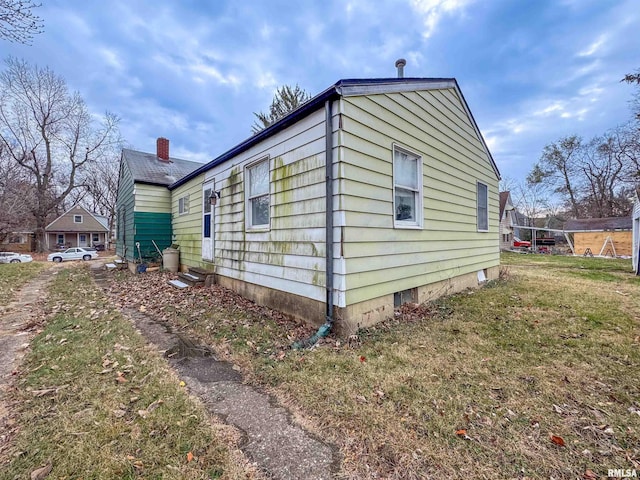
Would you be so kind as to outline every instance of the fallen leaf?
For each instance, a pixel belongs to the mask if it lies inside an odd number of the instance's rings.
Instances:
[[[117,409],[112,411],[113,415],[117,418],[119,418],[123,417],[126,413],[126,411],[121,409]]]
[[[553,435],[552,434],[550,438],[552,442],[553,443],[559,446],[565,446],[565,442],[563,438],[558,436]]]
[[[119,371],[117,374],[116,381],[119,383],[126,383],[128,380],[124,377],[124,373]]]
[[[51,460],[49,460],[46,465],[35,470],[31,472],[30,477],[31,480],[42,480],[48,476],[52,469],[52,464]]]
[[[150,413],[160,406],[160,405],[164,403],[163,400],[156,400],[149,405],[146,410]]]
[[[194,456],[192,452],[191,451],[187,453],[187,462],[191,462],[194,458]]]
[[[186,385],[187,384],[183,381],[180,381],[179,386],[181,387],[185,387]]]
[[[591,470],[587,468],[583,475],[583,479],[588,480],[594,480],[598,478],[596,474]]]
[[[360,356],[359,359],[360,362],[363,363],[367,361],[365,360],[367,360],[365,356]]]
[[[461,436],[466,436],[467,432],[466,429],[460,429],[455,431],[456,435]]]

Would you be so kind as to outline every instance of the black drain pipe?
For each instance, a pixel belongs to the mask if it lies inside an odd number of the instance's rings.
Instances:
[[[332,154],[333,150],[332,107],[332,100],[330,99],[325,102],[325,169],[326,203],[325,207],[326,215],[325,259],[326,289],[326,302],[325,323],[320,327],[316,333],[307,339],[295,342],[292,346],[295,350],[310,347],[329,334],[334,322],[333,281],[334,266],[333,259],[333,167]]]

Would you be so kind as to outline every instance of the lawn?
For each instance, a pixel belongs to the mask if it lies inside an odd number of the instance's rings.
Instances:
[[[150,349],[116,309],[118,304],[143,311],[216,347],[219,356],[231,359],[242,368],[248,381],[274,394],[309,430],[337,445],[342,455],[340,478],[526,479],[606,478],[608,469],[640,469],[640,279],[630,273],[630,261],[574,257],[504,254],[501,279],[480,290],[464,292],[430,304],[404,306],[393,319],[348,339],[329,338],[312,350],[294,351],[287,347],[314,331],[219,287],[181,291],[167,288],[169,274],[114,272],[108,299],[92,282],[84,265],[67,268],[56,276],[48,301],[46,327],[36,338],[18,381],[15,397],[19,426],[5,478],[22,478],[51,459],[55,478],[245,478],[252,475],[227,428],[210,422],[201,406],[192,400],[162,359]]]
[[[34,278],[44,269],[48,267],[47,263],[37,262],[29,263],[18,263],[0,264],[0,305],[7,305],[13,300],[15,291],[30,280]]]
[[[458,294],[428,305],[404,307],[395,318],[347,341],[331,338],[312,350],[292,351],[286,346],[310,332],[267,309],[257,307],[218,287],[167,293],[164,274],[121,275],[112,290],[114,300],[153,312],[157,318],[205,340],[243,368],[248,380],[269,390],[294,411],[296,417],[317,434],[338,444],[343,457],[341,476],[345,478],[605,478],[608,469],[640,469],[640,280],[630,273],[630,261],[514,254],[502,256],[503,278],[482,289]]]
[[[227,427],[211,421],[200,403],[194,401],[160,355],[150,347],[110,303],[92,281],[86,265],[75,265],[59,271],[50,290],[43,329],[36,337],[16,382],[12,402],[17,415],[8,423],[17,425],[11,449],[3,454],[0,478],[32,478],[38,467],[51,468],[50,478],[104,478],[225,479],[252,478],[246,460],[234,443],[234,433]]]

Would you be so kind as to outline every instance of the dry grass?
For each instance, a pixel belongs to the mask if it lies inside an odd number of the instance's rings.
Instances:
[[[227,305],[213,308],[207,290],[189,292],[189,310],[174,302],[170,313],[161,300],[146,298],[147,311],[156,310],[164,319],[207,339],[244,366],[251,380],[266,386],[296,411],[314,430],[338,444],[343,456],[341,475],[345,478],[489,478],[581,478],[589,470],[604,478],[608,468],[640,469],[640,281],[629,273],[628,261],[524,255],[503,256],[503,279],[479,291],[463,293],[417,309],[403,309],[396,318],[362,333],[352,342],[328,341],[308,352],[281,351],[284,324],[273,324],[264,311],[243,315]],[[120,285],[125,290],[140,278],[128,279]]]
[[[48,268],[47,263],[34,262],[29,263],[0,264],[0,305],[6,305],[10,303],[14,296],[14,292],[30,280],[36,277],[44,268]]]
[[[162,478],[168,479],[250,478],[236,451],[231,453],[227,445],[230,439],[224,428],[213,429],[202,406],[191,399],[159,355],[146,345],[144,341],[108,302],[92,282],[86,268],[76,266],[59,272],[53,285],[48,303],[49,316],[42,332],[34,339],[13,399],[17,411],[18,433],[14,440],[10,462],[3,465],[2,478],[28,478],[32,471],[48,462],[52,463],[51,478]]]

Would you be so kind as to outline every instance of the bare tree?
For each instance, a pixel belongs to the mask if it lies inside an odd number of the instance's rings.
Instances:
[[[584,175],[586,188],[581,203],[583,211],[583,216],[597,218],[619,216],[628,214],[631,206],[629,200],[625,199],[623,177],[625,172],[627,155],[627,148],[626,141],[622,138],[620,130],[614,130],[601,137],[595,137],[585,146],[581,169]]]
[[[499,191],[502,192],[506,191],[510,191],[516,188],[517,184],[516,180],[510,177],[502,177],[499,182]]]
[[[541,227],[546,225],[536,224],[536,219],[545,216],[550,205],[549,200],[551,193],[545,184],[541,182],[526,182],[516,185],[511,191],[512,199],[517,210],[525,216],[524,226],[535,227]]]
[[[84,196],[80,202],[86,207],[92,211],[108,218],[109,230],[111,233],[114,228],[119,172],[120,148],[113,148],[102,157],[99,161],[93,162],[83,175],[84,178],[81,184]]]
[[[574,216],[579,219],[579,209],[577,192],[579,188],[576,174],[579,170],[579,165],[582,146],[582,141],[580,137],[573,135],[561,139],[545,146],[541,157],[527,177],[528,184],[537,184],[544,183],[566,199]]]
[[[13,42],[29,44],[35,34],[43,33],[43,25],[41,19],[33,13],[33,9],[41,6],[41,4],[35,4],[30,0],[0,0],[0,38]]]
[[[606,134],[615,152],[616,158],[624,167],[620,177],[626,186],[635,187],[640,186],[640,132],[637,126],[632,122],[619,126]]]
[[[35,218],[38,250],[43,251],[44,229],[50,214],[63,204],[68,195],[78,187],[78,179],[82,171],[103,155],[104,151],[118,141],[118,118],[107,112],[98,126],[78,92],[69,93],[65,80],[49,69],[29,66],[25,61],[9,58],[6,62],[6,70],[0,73],[0,143],[14,164],[28,173],[30,182],[35,186],[36,198],[33,214]]]
[[[255,134],[268,127],[294,110],[311,98],[310,94],[303,90],[296,83],[295,87],[285,85],[277,89],[273,99],[268,113],[253,113],[257,118],[252,127],[252,133]]]
[[[640,91],[636,90],[632,102],[632,107],[634,110],[634,116],[636,121],[640,121]],[[624,78],[621,81],[631,84],[635,84],[636,86],[640,86],[640,69],[632,74],[626,74]]]
[[[0,241],[4,241],[12,232],[27,230],[33,222],[31,211],[34,202],[35,196],[32,186],[23,171],[15,168],[12,161],[3,154],[4,152],[0,145]]]

